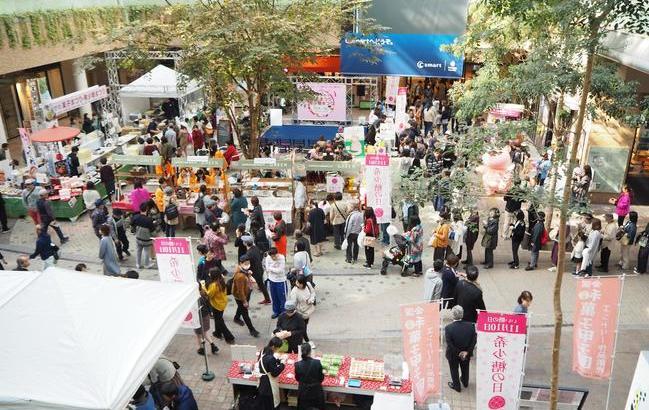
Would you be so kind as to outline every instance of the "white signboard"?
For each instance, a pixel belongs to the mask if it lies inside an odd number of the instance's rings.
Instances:
[[[395,105],[397,101],[397,97],[399,88],[400,77],[388,76],[386,79],[386,84],[385,93],[386,103],[391,105]]]
[[[191,245],[189,238],[154,238],[154,245],[157,261],[158,270],[161,282],[196,283]],[[182,327],[194,329],[201,326],[197,304],[195,304],[181,325]]]
[[[270,126],[282,126],[283,124],[282,113],[282,109],[271,109],[269,110],[270,114]]]
[[[330,193],[343,192],[344,184],[344,177],[337,175],[326,175],[326,192]]]
[[[649,351],[641,351],[638,360],[626,403],[625,410],[649,410]]]
[[[391,222],[391,180],[389,163],[390,159],[388,155],[374,154],[376,155],[366,155],[365,159],[364,178],[366,193],[367,205],[372,207],[376,216],[378,224]]]
[[[62,96],[51,100],[45,104],[43,104],[44,111],[47,118],[50,119],[80,107],[87,105],[91,103],[108,97],[108,90],[105,85],[99,86],[96,85],[83,90]]]

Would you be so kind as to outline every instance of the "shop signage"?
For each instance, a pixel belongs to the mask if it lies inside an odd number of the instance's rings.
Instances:
[[[36,164],[33,146],[31,144],[31,140],[29,132],[24,128],[18,128],[19,134],[22,142],[23,150],[26,160],[27,164],[32,166]]]
[[[306,171],[338,172],[345,172],[343,171],[355,172],[359,171],[360,167],[359,164],[352,161],[305,161],[305,167]]]
[[[415,401],[420,404],[424,404],[427,398],[434,394],[440,393],[440,307],[439,302],[426,302],[417,304],[401,305],[400,314],[404,355],[409,367]]]
[[[162,157],[153,155],[149,156],[145,155],[119,155],[115,154],[111,156],[110,161],[115,164],[129,165],[150,166],[154,166],[161,165]]]
[[[476,408],[483,409],[517,410],[524,363],[527,331],[527,317],[523,314],[513,314],[481,311],[478,315],[476,326],[477,333],[476,364]]]
[[[365,128],[362,126],[350,126],[344,128],[343,133],[344,142],[346,151],[350,153],[353,157],[362,157],[365,153]]]
[[[374,210],[378,223],[389,223],[391,219],[391,176],[389,164],[389,156],[380,154],[368,154],[365,158],[364,179],[366,191],[366,200],[367,206],[371,206]]]
[[[577,280],[576,303],[573,321],[573,360],[572,367],[573,371],[584,377],[596,379],[607,379],[611,376],[611,372],[618,321],[618,313],[622,287],[622,277],[610,277],[606,278],[586,278]]]
[[[175,237],[177,238],[154,238],[154,248],[156,255],[158,266],[158,270],[161,282],[188,283],[195,283],[194,262],[193,262],[191,242],[189,238]],[[197,304],[195,304],[185,318],[181,326],[193,329],[200,327],[200,322]]]
[[[223,158],[211,158],[207,156],[188,156],[185,158],[172,158],[172,166],[177,167],[194,167],[217,168],[223,168]]]
[[[346,121],[347,117],[346,88],[346,84],[336,83],[315,83],[309,82],[301,84],[302,87],[307,87],[317,94],[314,99],[302,101],[298,105],[298,120],[315,121],[337,121],[339,122]]]
[[[386,86],[385,93],[386,103],[391,105],[395,105],[396,103],[400,80],[400,77],[392,76],[388,76],[386,79]]]
[[[649,351],[641,351],[638,360],[626,403],[625,409],[632,410],[649,410]]]
[[[291,161],[283,161],[281,160],[274,163],[266,164],[268,163],[257,163],[253,160],[240,160],[234,162],[230,165],[230,169],[235,170],[261,169],[287,170],[291,168]]]
[[[368,36],[357,36],[349,34],[341,40],[341,71],[345,74],[408,76],[454,78],[462,78],[464,58],[442,50],[442,46],[454,44],[457,35],[427,34],[410,34],[382,33]]]
[[[278,161],[274,158],[257,158],[253,159],[254,164],[263,165],[275,165],[277,162]]]
[[[59,97],[51,100],[43,105],[46,116],[50,119],[80,107],[87,105],[91,103],[108,97],[108,90],[105,85],[99,86],[96,85],[89,88]]]

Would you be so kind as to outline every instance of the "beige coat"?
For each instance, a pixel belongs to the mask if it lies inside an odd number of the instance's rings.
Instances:
[[[334,201],[331,203],[330,210],[329,218],[332,225],[337,225],[345,223],[346,218],[349,214],[348,205],[343,201]]]

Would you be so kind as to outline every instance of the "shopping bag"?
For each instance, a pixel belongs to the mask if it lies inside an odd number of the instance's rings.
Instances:
[[[346,250],[348,246],[348,241],[346,238],[341,245],[341,250]]]

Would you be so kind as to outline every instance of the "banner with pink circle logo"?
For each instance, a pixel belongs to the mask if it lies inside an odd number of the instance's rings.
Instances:
[[[365,156],[364,180],[366,192],[366,205],[373,208],[378,223],[389,223],[391,220],[391,181],[390,168],[389,164],[390,160],[389,156],[384,154],[373,154]]]
[[[177,237],[170,238],[162,237],[153,238],[153,244],[156,256],[160,282],[195,283],[196,279],[194,271],[194,265],[190,239]],[[180,326],[193,329],[200,327],[198,308],[196,303]]]
[[[523,314],[512,314],[481,311],[478,315],[476,326],[477,334],[476,361],[476,408],[494,410],[517,410],[525,358],[525,351],[527,332],[527,317]]]
[[[311,121],[333,121],[342,122],[347,120],[346,89],[346,85],[338,83],[316,83],[308,82],[300,85],[300,86],[309,88],[318,95],[313,99],[304,101],[298,104],[298,120]]]

